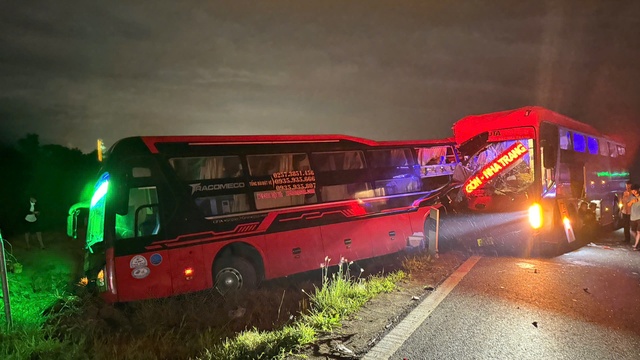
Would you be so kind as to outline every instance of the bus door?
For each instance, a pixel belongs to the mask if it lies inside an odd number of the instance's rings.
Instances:
[[[165,206],[160,205],[167,202],[160,183],[157,179],[159,174],[153,164],[149,164],[145,159],[135,159],[124,175],[123,187],[117,193],[120,204],[116,205],[114,242],[115,270],[117,288],[126,290],[120,292],[119,301],[129,301],[143,298],[168,296],[173,293],[172,288],[171,263],[168,251],[160,248],[150,251],[153,242],[165,239],[165,227],[163,222]]]

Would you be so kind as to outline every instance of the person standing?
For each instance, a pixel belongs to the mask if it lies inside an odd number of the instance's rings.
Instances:
[[[27,246],[27,249],[30,249],[30,238],[32,234],[35,234],[39,242],[41,250],[45,248],[42,240],[42,236],[41,232],[39,228],[38,217],[40,213],[37,209],[37,201],[35,197],[31,196],[30,199],[30,205],[29,210],[25,218],[27,229],[25,233],[25,238]]]
[[[640,240],[640,185],[634,184],[631,188],[631,199],[628,203],[630,208],[630,230],[634,233],[635,237],[635,243],[632,249],[636,251],[640,250],[639,246]]]
[[[621,201],[622,207],[621,211],[622,215],[622,222],[624,230],[624,241],[629,243],[631,238],[630,235],[630,210],[628,202],[632,199],[631,190],[632,182],[627,180],[626,185],[626,189],[623,194]]]

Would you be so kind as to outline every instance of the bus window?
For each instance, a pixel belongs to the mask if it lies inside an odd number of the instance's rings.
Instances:
[[[380,180],[375,181],[375,190],[376,196],[382,196],[407,193],[419,191],[421,183],[417,177],[407,177],[403,178],[396,178],[392,179]]]
[[[321,172],[322,171],[329,171],[352,170],[365,168],[364,156],[362,151],[337,151],[333,152],[312,153],[311,156],[314,163],[314,170]]]
[[[584,152],[586,151],[586,147],[585,136],[581,134],[577,133],[573,133],[573,150],[577,152]]]
[[[317,203],[317,197],[315,194],[315,177],[311,169],[307,154],[303,153],[287,154],[249,155],[247,157],[249,169],[251,176],[260,177],[271,176],[274,183],[274,190],[258,191],[253,192],[257,210],[299,205]]]
[[[116,239],[126,239],[138,236],[143,236],[156,235],[160,229],[159,214],[157,205],[158,203],[157,190],[155,186],[134,188],[129,189],[128,210],[125,215],[116,214],[115,230]]]
[[[559,137],[560,149],[567,150],[570,148],[571,144],[571,134],[568,130],[561,128],[559,128]]]
[[[610,142],[609,143],[609,149],[610,157],[614,157],[614,158],[618,156],[618,151],[617,153],[616,145]]]
[[[523,139],[521,140],[514,140],[492,143],[479,153],[473,156],[469,162],[465,166],[469,173],[477,174],[485,167],[492,164],[491,171],[486,174],[482,174],[486,182],[482,186],[484,189],[497,194],[518,193],[525,191],[534,183],[534,172],[535,166],[533,152],[533,139]],[[521,144],[529,151],[519,159],[505,166],[508,162],[509,155],[504,152],[517,143]]]
[[[598,139],[593,137],[587,137],[587,146],[589,154],[598,155],[599,151],[599,148]]]
[[[372,150],[367,151],[371,159],[370,167],[374,168],[395,167],[405,167],[414,165],[413,157],[410,149],[406,149],[401,149]]]
[[[104,241],[104,234],[103,230],[105,221],[105,210],[110,178],[110,173],[104,173],[96,184],[90,205],[90,213],[87,230],[86,243],[87,249],[92,252],[91,246],[100,243]]]
[[[609,157],[609,153],[608,142],[604,140],[603,140],[599,142],[600,155]]]
[[[373,193],[377,196],[382,196],[414,192],[420,190],[421,182],[419,177],[414,174],[412,169],[415,164],[414,155],[410,149],[406,148],[401,148],[397,149],[371,150],[367,151],[370,157],[370,168],[395,168],[394,172],[383,171],[374,182],[374,188]],[[443,155],[446,155],[446,149]]]
[[[626,152],[626,151],[625,147],[621,146],[618,145],[617,147],[618,153],[620,156],[624,156]]]
[[[211,156],[207,157],[196,157],[174,158],[168,160],[175,170],[179,178],[187,181],[229,178],[236,178],[242,176],[242,165],[239,156]]]
[[[457,158],[452,147],[450,146],[432,146],[434,147],[422,148],[417,148],[418,163],[420,166],[420,173],[422,177],[434,177],[446,175],[452,175],[455,168],[455,164],[457,163]]]
[[[369,184],[365,183],[354,183],[352,184],[346,184],[323,186],[320,187],[319,191],[323,202],[366,198],[375,196]]]
[[[443,146],[434,146],[436,147],[424,148],[418,148],[418,161],[421,166],[434,165],[438,165],[447,163],[447,147]]]
[[[228,195],[204,197],[200,197],[195,199],[196,204],[206,217],[249,211],[250,207],[248,197],[246,194],[235,194],[233,195]]]
[[[543,195],[551,192],[555,183],[555,179],[554,168],[545,167],[545,161],[544,156],[549,153],[544,151],[544,147],[542,152],[541,150],[541,155],[542,177],[542,191]]]
[[[265,176],[272,175],[276,173],[285,173],[293,171],[300,171],[309,170],[310,168],[309,160],[307,154],[301,153],[295,153],[293,154],[280,154],[258,155],[248,155],[247,158],[251,176]]]
[[[144,178],[151,177],[151,169],[146,167],[133,167],[131,173],[133,178]]]
[[[363,180],[362,176],[367,171],[352,171],[355,170],[362,170],[366,168],[366,164],[363,152],[358,150],[352,150],[348,151],[315,152],[310,155],[313,162],[314,170],[319,173],[326,173],[323,175],[325,180],[320,182],[318,190],[321,196],[321,200],[325,202],[364,198],[373,196],[370,185]]]

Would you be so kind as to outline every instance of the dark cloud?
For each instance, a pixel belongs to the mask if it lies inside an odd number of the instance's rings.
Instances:
[[[476,1],[468,2],[364,0],[360,1],[216,1],[90,2],[78,0],[28,1],[7,0],[0,5],[0,113],[3,138],[11,140],[36,131],[43,140],[91,151],[98,136],[110,144],[123,136],[149,134],[342,133],[377,139],[441,138],[449,136],[452,123],[462,116],[536,104],[544,106],[607,130],[629,134],[640,130],[639,76],[640,3],[633,1]]]

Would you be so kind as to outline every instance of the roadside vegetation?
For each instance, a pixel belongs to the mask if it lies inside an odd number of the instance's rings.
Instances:
[[[393,291],[398,283],[408,276],[402,271],[362,277],[360,271],[353,275],[350,263],[343,260],[341,266],[329,268],[323,263],[314,279],[305,278],[277,280],[265,288],[225,297],[211,291],[113,306],[105,304],[97,297],[86,292],[83,286],[71,280],[77,276],[73,263],[82,260],[74,242],[60,235],[47,237],[50,247],[44,251],[28,252],[17,248],[16,259],[23,262],[23,272],[9,274],[14,327],[10,330],[3,329],[0,335],[0,359],[283,359],[313,343],[323,334],[330,333],[341,326],[342,321],[355,313],[366,303],[380,293]],[[4,326],[4,312],[0,317]]]
[[[4,306],[0,304],[0,359],[279,359],[297,353],[324,335],[332,332],[377,294],[394,290],[397,283],[408,275],[398,270],[381,275],[364,276],[359,272],[354,274],[345,259],[338,269],[319,265],[321,276],[275,280],[262,289],[224,297],[212,291],[114,306],[105,304],[78,283],[82,269],[83,250],[81,242],[67,237],[63,229],[69,207],[76,202],[87,198],[86,185],[91,185],[99,165],[95,151],[90,154],[58,145],[41,145],[37,134],[29,134],[15,144],[0,144],[0,164],[6,171],[0,193],[3,205],[0,209],[0,229],[7,242],[5,247],[11,271],[8,276],[14,327],[5,328]],[[35,195],[41,205],[41,223],[46,250],[27,250],[23,235],[24,210],[31,195]]]

